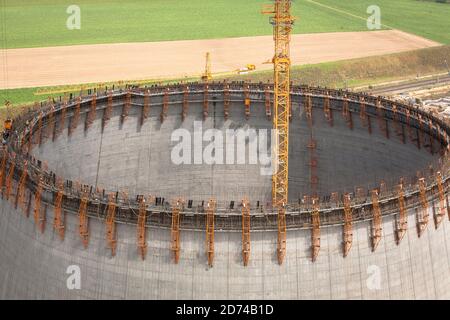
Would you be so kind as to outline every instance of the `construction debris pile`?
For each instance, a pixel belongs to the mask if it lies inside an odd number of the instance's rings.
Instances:
[[[426,100],[422,101],[421,106],[421,108],[425,111],[429,112],[438,116],[448,123],[450,123],[450,96],[446,97],[432,100]]]

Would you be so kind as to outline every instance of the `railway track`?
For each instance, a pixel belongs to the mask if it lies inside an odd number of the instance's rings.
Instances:
[[[442,85],[450,85],[450,74],[441,76],[438,77],[434,77],[430,79],[417,80],[412,82],[389,85],[371,89],[367,91],[372,95],[384,95],[399,94],[405,92],[413,91],[423,89],[426,87],[432,86],[434,87]]]

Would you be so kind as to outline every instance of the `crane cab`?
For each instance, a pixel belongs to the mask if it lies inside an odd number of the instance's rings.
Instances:
[[[4,145],[6,144],[8,139],[10,136],[12,129],[12,125],[13,123],[11,119],[6,119],[4,123],[4,130],[2,134],[2,144]]]
[[[12,121],[11,119],[7,119],[6,121],[5,119],[4,126],[4,130],[7,131],[11,131],[12,129]]]

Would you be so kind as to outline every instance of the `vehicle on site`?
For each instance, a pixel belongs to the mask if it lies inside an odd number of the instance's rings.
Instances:
[[[5,106],[7,110],[7,118],[4,122],[4,129],[2,133],[2,144],[5,145],[12,131],[13,123],[11,116],[10,118],[9,106],[10,108],[10,103],[11,102],[7,101],[5,102]]]

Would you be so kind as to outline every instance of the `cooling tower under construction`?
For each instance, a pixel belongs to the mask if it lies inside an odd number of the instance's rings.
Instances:
[[[0,297],[7,299],[339,299],[421,299],[450,298],[450,212],[448,204],[448,184],[450,172],[448,164],[449,127],[437,118],[413,107],[357,93],[299,86],[292,86],[289,163],[289,202],[286,207],[286,245],[284,262],[280,265],[277,257],[278,213],[272,206],[272,180],[269,163],[260,161],[270,152],[273,86],[265,84],[223,83],[198,83],[94,93],[90,96],[38,105],[14,120],[14,131],[3,151],[0,166],[1,201],[0,228]],[[81,288],[67,288],[68,271],[74,266],[80,269]],[[177,152],[182,136],[190,148]],[[174,161],[174,154],[188,161],[181,163]],[[258,148],[257,159],[251,159],[254,148]],[[205,154],[215,160],[211,164]]]

